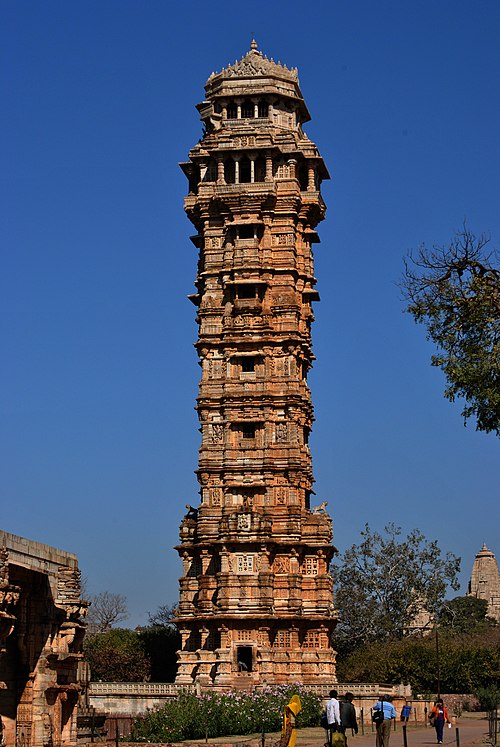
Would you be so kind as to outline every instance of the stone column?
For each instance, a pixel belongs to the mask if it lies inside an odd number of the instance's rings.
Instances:
[[[308,182],[307,191],[315,191],[315,170],[314,166],[310,163],[308,165]]]
[[[266,154],[266,166],[265,181],[272,181],[273,177],[273,162],[272,155],[268,154]]]
[[[217,160],[217,183],[220,184],[225,184],[224,165],[224,161],[222,157],[218,157]]]

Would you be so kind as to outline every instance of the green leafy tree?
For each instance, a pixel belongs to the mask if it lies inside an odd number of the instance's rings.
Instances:
[[[150,661],[146,653],[144,643],[138,633],[132,630],[115,628],[105,632],[87,636],[84,645],[84,651],[85,657],[90,666],[92,681],[129,682],[143,681],[149,679],[150,671]]]
[[[482,629],[495,626],[497,624],[494,619],[487,616],[488,604],[487,600],[478,598],[471,596],[460,596],[450,600],[446,601],[441,608],[438,621],[439,627],[445,630],[449,629],[458,633],[465,633],[478,632]]]
[[[449,552],[443,557],[436,541],[428,541],[419,530],[413,530],[405,538],[401,537],[401,529],[393,524],[386,526],[384,535],[374,531],[367,524],[361,534],[362,542],[348,549],[332,567],[336,592],[336,605],[339,615],[339,622],[334,635],[334,644],[342,657],[357,647],[367,642],[392,638],[402,638],[412,627],[416,616],[424,610],[432,616],[436,614],[443,600],[448,587],[458,589],[457,576],[461,560]]]
[[[176,607],[169,605],[161,605],[155,613],[149,615],[149,625],[138,630],[138,635],[144,646],[145,651],[151,663],[151,680],[155,682],[174,682],[177,671],[177,652],[181,647],[181,637],[176,626],[173,621],[176,613]]]
[[[478,697],[481,709],[489,712],[496,710],[500,705],[500,687],[495,684],[484,687],[478,687],[474,694]]]
[[[414,693],[436,692],[437,672],[436,644],[434,634],[421,637],[412,636],[398,640],[387,640],[382,647],[377,641],[359,647],[339,663],[338,676],[341,681],[383,682],[397,684],[402,682],[410,684]],[[477,693],[479,688],[492,688],[498,683],[500,676],[500,627],[494,627],[472,634],[457,634],[450,630],[439,634],[441,691],[449,693]]]
[[[404,297],[408,304],[406,308],[416,322],[424,324],[427,330],[427,337],[435,343],[438,350],[430,361],[444,372],[447,382],[445,396],[452,402],[459,396],[465,399],[466,405],[462,412],[465,424],[472,415],[476,418],[476,430],[500,434],[500,272],[497,255],[487,251],[489,239],[484,236],[475,237],[465,226],[454,236],[448,246],[435,246],[430,250],[423,244],[415,255],[410,254],[401,285]]]

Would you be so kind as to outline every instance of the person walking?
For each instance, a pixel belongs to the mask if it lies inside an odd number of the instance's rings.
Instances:
[[[443,700],[439,698],[435,703],[433,708],[430,713],[429,718],[436,731],[437,744],[443,744],[443,731],[445,722],[451,724],[446,706],[444,706]]]
[[[326,713],[328,725],[328,744],[332,745],[332,733],[340,730],[341,725],[340,710],[337,690],[331,690],[329,694],[330,698],[326,705]]]
[[[285,707],[284,711],[281,737],[277,747],[294,747],[296,739],[296,717],[302,708],[300,699],[298,695],[293,695],[289,702]]]
[[[354,698],[354,694],[347,692],[339,704],[341,726],[340,727],[345,739],[345,747],[347,747],[347,739],[346,730],[351,729],[356,735],[358,732],[358,727],[356,714],[356,710],[352,702]]]
[[[390,738],[392,725],[397,716],[396,711],[390,700],[389,696],[381,696],[379,700],[372,707],[372,711],[382,711],[383,715],[383,720],[376,724],[376,747],[389,747]]]

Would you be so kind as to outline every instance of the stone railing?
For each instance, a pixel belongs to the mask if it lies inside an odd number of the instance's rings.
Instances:
[[[357,697],[377,697],[381,694],[396,697],[411,697],[411,689],[409,685],[397,685],[378,683],[332,683],[332,685],[338,692],[340,697],[347,692],[352,692]],[[331,688],[323,685],[300,685],[301,690],[321,696],[328,696],[328,693]]]
[[[168,701],[174,699],[182,693],[224,692],[228,689],[224,687],[193,685],[183,685],[171,683],[129,682],[93,682],[89,684],[88,703],[99,713],[106,713],[110,719],[124,718],[133,719],[141,716],[150,709],[164,705]],[[301,685],[301,689],[316,695],[324,702],[328,701],[330,687],[335,687],[341,696],[348,691],[354,693],[356,706],[361,708],[366,701],[370,705],[378,699],[379,694],[392,695],[396,704],[400,698],[404,704],[409,695],[409,687],[380,684],[334,683],[330,686],[320,685]],[[238,689],[245,689],[241,682]],[[254,684],[247,689],[254,689]]]
[[[89,688],[89,696],[112,696],[124,695],[142,697],[146,696],[169,697],[175,697],[181,692],[195,693],[197,689],[195,685],[183,685],[171,683],[131,682],[91,682]],[[357,696],[376,696],[382,694],[407,697],[411,697],[411,688],[407,685],[395,685],[379,683],[332,683],[332,687],[338,690],[339,694],[351,692]],[[301,690],[321,695],[327,695],[329,688],[322,685],[301,685]]]
[[[181,692],[188,692],[193,693],[197,690],[194,685],[180,685],[172,683],[131,682],[130,682],[91,682],[89,688],[89,695],[93,696],[112,695],[158,696],[175,697]]]

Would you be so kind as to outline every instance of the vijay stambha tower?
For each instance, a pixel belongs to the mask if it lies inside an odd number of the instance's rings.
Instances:
[[[310,510],[313,476],[308,440],[314,417],[307,377],[314,358],[311,347],[312,302],[319,300],[313,268],[312,244],[319,241],[315,228],[326,212],[319,185],[330,176],[316,147],[301,128],[310,117],[299,87],[297,71],[265,58],[252,41],[251,49],[241,60],[208,78],[205,100],[198,107],[204,126],[204,135],[181,166],[190,182],[184,208],[197,233],[191,239],[199,251],[197,292],[189,297],[198,308],[199,337],[196,345],[202,371],[197,407],[202,432],[198,472],[201,500],[199,507],[189,509],[181,524],[179,552],[184,564],[177,621],[183,640],[176,683],[198,683],[225,687],[299,681],[316,685],[335,682],[335,654],[330,639],[336,622],[329,565],[333,555],[332,524],[323,504]]]

